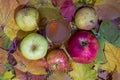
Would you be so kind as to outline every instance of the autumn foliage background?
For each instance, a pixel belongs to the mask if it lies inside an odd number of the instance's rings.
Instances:
[[[105,42],[104,46],[104,52],[102,56],[99,60],[103,60],[104,63],[98,61],[98,63],[94,63],[83,65],[85,64],[80,64],[73,61],[71,61],[71,63],[73,70],[70,72],[66,73],[62,73],[56,72],[51,75],[48,79],[49,80],[73,80],[71,79],[78,80],[95,80],[98,76],[104,78],[108,77],[106,76],[108,75],[112,77],[112,80],[120,80],[120,48],[108,42]],[[16,23],[14,19],[14,16],[15,10],[18,6],[26,4],[34,5],[36,7],[44,7],[48,9],[49,8],[53,8],[52,2],[49,0],[37,0],[35,1],[39,1],[39,5],[33,0],[0,0],[0,74],[2,74],[2,72],[6,71],[6,67],[4,65],[7,61],[8,48],[9,42],[13,40],[18,34],[19,30],[20,30]],[[46,66],[45,59],[43,59],[36,61],[30,61],[24,58],[20,55],[20,51],[17,49],[14,53],[13,55],[15,58],[17,62],[17,65],[13,67],[17,75],[11,80],[26,80],[26,72],[29,72],[33,74],[32,77],[33,80],[42,80],[46,77],[47,73],[44,67],[43,66]],[[96,10],[99,16],[99,19],[104,20],[113,20],[119,17],[120,19],[120,0],[95,0],[95,2],[94,7]],[[66,0],[61,0],[59,3],[59,0],[54,0],[57,2],[57,6],[55,7],[59,8],[62,6],[65,1]],[[82,0],[72,0],[75,5]],[[103,74],[98,71],[98,67],[99,68],[103,70]],[[94,0],[85,0],[89,3]],[[119,23],[118,28],[120,28],[120,20]],[[12,74],[8,73],[7,76],[9,75],[10,76]],[[105,57],[105,60],[102,59],[102,57]],[[92,68],[94,64],[94,69],[92,69]],[[22,31],[20,34],[22,35]],[[29,3],[32,2],[33,4]],[[5,34],[5,35],[3,34],[4,32]],[[36,66],[33,65],[36,64]],[[99,78],[98,80],[100,80]],[[105,78],[104,80],[106,80]],[[42,65],[41,64],[42,62]],[[43,64],[44,62],[44,65]],[[46,76],[43,76],[44,75]]]

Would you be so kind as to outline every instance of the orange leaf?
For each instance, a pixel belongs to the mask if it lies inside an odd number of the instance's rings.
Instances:
[[[47,74],[46,70],[45,69],[46,65],[47,66],[46,60],[44,59],[37,60],[33,61],[34,60],[29,60],[23,57],[20,51],[17,49],[17,50],[13,55],[15,58],[17,62],[17,65],[15,67],[20,70],[24,72],[30,72],[32,74]]]

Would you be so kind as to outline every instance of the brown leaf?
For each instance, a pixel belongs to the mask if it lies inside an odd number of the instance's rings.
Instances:
[[[0,64],[0,76],[6,69],[6,67],[2,64]]]
[[[23,72],[19,70],[16,68],[14,68],[16,76],[11,80],[26,80],[26,77],[25,72]]]
[[[116,71],[115,71],[112,76],[112,80],[120,80],[120,73],[119,73]]]
[[[67,73],[59,72],[53,72],[48,78],[47,80],[73,80]]]
[[[7,61],[7,51],[4,50],[0,48],[0,64],[5,64]]]
[[[23,57],[20,51],[17,49],[17,50],[13,55],[15,58],[17,62],[17,65],[15,67],[20,70],[24,72],[30,72],[32,74],[47,74],[45,68],[47,65],[46,61],[43,57],[43,59],[32,61],[34,60],[29,60]]]
[[[105,20],[107,19],[108,20],[114,19],[120,16],[120,0],[96,0],[95,6],[94,6],[98,14],[100,19]]]
[[[0,48],[0,74],[6,70],[6,67],[4,65],[7,61],[7,51],[4,50]],[[0,42],[1,42],[1,41],[0,40]]]
[[[12,17],[13,19],[14,17],[14,11],[17,6],[18,6],[18,2],[17,4],[16,0],[0,0],[0,25],[6,25]]]

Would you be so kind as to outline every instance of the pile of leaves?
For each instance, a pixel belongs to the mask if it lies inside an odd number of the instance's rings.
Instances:
[[[0,0],[0,80],[46,80],[44,79],[51,80],[120,80],[120,4],[119,6],[120,2],[119,0]],[[30,33],[27,33],[20,30],[16,23],[14,19],[14,15],[16,8],[21,5],[23,5],[32,6],[38,9],[40,9],[40,14],[47,19],[45,22],[41,20],[41,25],[43,25],[54,18],[55,19],[63,18],[71,24],[74,23],[74,15],[77,9],[83,6],[91,6],[95,8],[99,16],[99,23],[95,30],[92,30],[95,35],[96,35],[98,39],[100,44],[100,48],[99,53],[95,61],[89,64],[83,64],[77,63],[71,60],[70,63],[71,63],[71,67],[72,69],[68,72],[54,72],[48,71],[46,67],[44,67],[48,64],[46,63],[44,58],[36,61],[32,61],[28,60],[23,57],[22,56],[18,48],[20,41],[19,39]]]

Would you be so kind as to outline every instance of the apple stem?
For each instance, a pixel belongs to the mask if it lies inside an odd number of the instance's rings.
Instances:
[[[81,41],[80,43],[82,47],[83,45],[83,47],[88,45],[88,42]]]
[[[72,59],[69,54],[65,47],[64,43],[61,47],[61,49],[63,49],[67,55],[70,60],[72,60]]]

